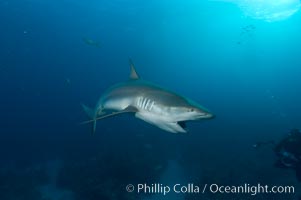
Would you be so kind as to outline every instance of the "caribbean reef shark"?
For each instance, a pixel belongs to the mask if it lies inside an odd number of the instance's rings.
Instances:
[[[134,113],[135,117],[136,117],[159,128],[172,133],[185,133],[186,126],[185,122],[194,120],[209,119],[213,118],[214,115],[204,108],[195,102],[173,92],[169,91],[149,82],[140,79],[135,69],[133,62],[130,59],[130,79],[127,81],[119,83],[107,89],[101,97],[93,110],[87,106],[82,104],[83,109],[87,113],[91,120],[82,123],[84,124],[91,123],[93,124],[92,134],[96,132],[96,121],[102,119],[125,113]]]

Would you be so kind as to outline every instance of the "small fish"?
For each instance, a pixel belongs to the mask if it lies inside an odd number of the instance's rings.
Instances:
[[[70,78],[66,78],[65,81],[68,86],[69,84],[70,86],[71,82]]]

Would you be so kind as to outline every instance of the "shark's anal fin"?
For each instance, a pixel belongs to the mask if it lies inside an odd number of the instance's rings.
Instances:
[[[129,58],[130,70],[130,78],[131,80],[135,80],[139,79],[139,75],[137,73],[133,62],[132,59]]]
[[[133,113],[138,111],[135,107],[129,106],[123,110],[115,112],[114,112],[107,114],[104,113],[104,114],[91,120],[85,121],[80,124],[85,124],[94,123],[93,130],[93,134],[95,131],[94,127],[95,125],[97,120],[99,120],[115,116],[120,114],[127,113]]]

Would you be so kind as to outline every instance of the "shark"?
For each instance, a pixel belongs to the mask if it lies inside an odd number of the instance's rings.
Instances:
[[[87,44],[88,45],[93,46],[98,48],[102,47],[101,46],[100,42],[87,38],[82,38],[83,42]]]
[[[126,113],[133,113],[135,117],[136,117],[165,131],[173,133],[187,133],[186,122],[198,120],[211,119],[216,116],[199,104],[187,98],[169,90],[163,88],[153,83],[141,79],[136,70],[132,60],[129,60],[130,66],[130,75],[129,80],[115,84],[107,89],[100,97],[94,109],[91,108],[86,105],[82,104],[83,109],[91,119],[82,123],[83,124],[87,124],[92,123],[92,134],[96,133],[96,122],[99,120]]]

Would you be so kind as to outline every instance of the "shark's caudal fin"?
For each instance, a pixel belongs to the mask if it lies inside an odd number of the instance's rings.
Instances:
[[[93,123],[92,126],[92,134],[95,134],[96,128],[96,120],[97,122],[96,118],[95,111],[87,106],[83,104],[81,104],[83,108],[83,109],[89,117],[91,120],[89,121]]]
[[[130,78],[131,80],[135,80],[139,79],[139,75],[137,73],[134,65],[132,60],[130,59],[129,58],[130,70]]]

